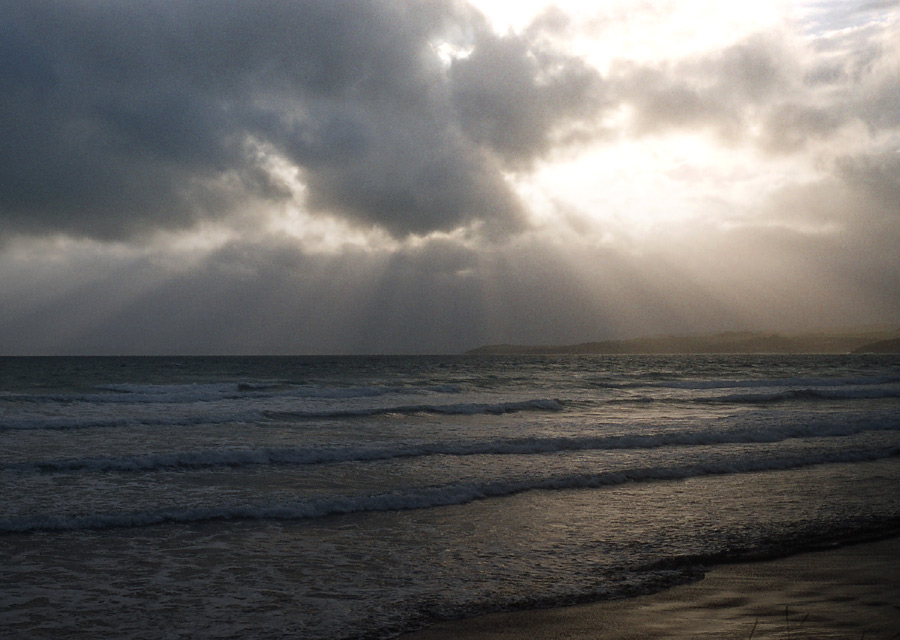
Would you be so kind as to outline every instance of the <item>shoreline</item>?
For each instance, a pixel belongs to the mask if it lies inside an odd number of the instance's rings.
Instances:
[[[796,554],[778,559],[714,566],[699,581],[632,598],[546,609],[496,613],[461,620],[440,622],[419,631],[399,636],[399,640],[509,640],[524,638],[531,640],[714,639],[782,638],[821,639],[900,638],[900,537]]]

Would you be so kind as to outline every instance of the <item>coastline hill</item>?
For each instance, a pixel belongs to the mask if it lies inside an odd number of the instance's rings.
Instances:
[[[895,338],[893,339],[881,340],[873,343],[869,343],[857,348],[852,352],[857,353],[900,353],[900,338]]]
[[[764,332],[731,332],[703,335],[673,336],[655,336],[621,340],[611,340],[565,345],[530,345],[508,344],[486,345],[467,351],[466,355],[528,355],[561,354],[720,354],[733,353],[781,353],[790,354],[813,353],[900,353],[900,327],[784,335]]]

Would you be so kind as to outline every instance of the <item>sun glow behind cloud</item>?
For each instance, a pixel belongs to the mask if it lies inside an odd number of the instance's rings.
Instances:
[[[638,126],[632,107],[624,106],[601,115],[602,127],[609,133],[573,152],[541,162],[534,171],[515,175],[510,181],[531,210],[535,223],[546,228],[573,223],[580,238],[631,247],[689,227],[699,234],[707,230],[773,225],[772,219],[761,215],[768,202],[789,184],[813,184],[826,178],[834,161],[843,154],[864,152],[876,145],[878,133],[851,119],[821,138],[806,138],[804,132],[785,129],[784,136],[799,136],[806,148],[789,153],[766,153],[766,145],[788,143],[783,139],[767,143],[764,119],[772,115],[748,109],[740,129],[724,137],[705,127],[702,120],[691,130],[649,132],[636,136],[626,133]],[[621,64],[693,68],[706,58],[763,34],[778,34],[794,64],[783,99],[788,104],[795,89],[811,96],[814,88],[800,85],[817,64],[817,39],[834,40],[834,30],[805,31],[801,21],[809,21],[838,6],[827,3],[777,0],[739,4],[708,1],[639,3],[616,1],[597,3],[565,2],[478,2],[498,32],[524,32],[543,20],[559,19],[556,31],[550,28],[548,37],[558,36],[555,44],[577,54],[609,77]],[[814,224],[809,217],[792,221],[789,217],[777,224],[804,233],[831,233],[840,229],[827,219]],[[883,17],[855,15],[850,31],[883,21]],[[813,110],[797,117],[816,117]],[[835,96],[823,95],[823,104]]]
[[[482,0],[474,3],[489,19],[497,32],[523,32],[540,17],[552,19],[555,14],[561,21],[559,29],[560,41],[605,72],[612,60],[621,59],[645,62],[684,57],[723,47],[750,34],[784,27],[792,12],[792,3],[785,0],[761,0],[757,2],[725,3],[714,0],[659,0],[652,2],[635,2],[627,0],[608,0],[588,3],[577,0],[550,1],[546,0]]]
[[[530,208],[536,222],[560,224],[582,216],[581,232],[589,228],[607,243],[619,238],[629,243],[666,231],[673,225],[707,223],[711,226],[734,224],[768,194],[792,179],[810,181],[822,175],[804,157],[764,162],[752,147],[724,142],[703,129],[634,137],[623,133],[635,126],[633,110],[625,106],[601,114],[602,127],[610,133],[578,150],[540,163],[536,171],[520,174],[511,181]],[[616,0],[599,3],[565,2],[493,2],[489,0],[478,3],[498,32],[526,32],[533,24],[557,18],[558,26],[547,35],[556,45],[578,55],[605,74],[621,63],[653,65],[693,60],[738,43],[754,34],[788,29],[794,13],[790,3],[782,0],[737,4],[708,1],[636,3]]]
[[[551,220],[554,203],[565,217],[580,216],[591,223],[608,238],[621,237],[632,242],[670,232],[672,228],[691,224],[696,231],[752,223],[755,210],[771,195],[787,184],[812,182],[822,178],[822,173],[803,159],[788,157],[762,160],[753,148],[726,149],[704,134],[673,134],[660,138],[629,140],[599,144],[570,159],[543,164],[533,173],[523,178],[518,186],[523,197],[540,208],[538,219]]]

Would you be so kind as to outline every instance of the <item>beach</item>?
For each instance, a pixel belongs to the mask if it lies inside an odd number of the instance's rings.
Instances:
[[[701,580],[653,594],[633,598],[551,609],[492,614],[470,619],[440,623],[422,631],[402,636],[402,640],[501,640],[527,638],[532,640],[679,639],[798,638],[821,639],[900,638],[900,539],[896,538],[785,557],[775,560],[713,567]]]

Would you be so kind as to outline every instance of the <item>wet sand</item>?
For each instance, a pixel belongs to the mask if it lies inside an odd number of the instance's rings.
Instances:
[[[900,639],[900,538],[797,555],[777,560],[715,567],[708,571],[704,579],[652,595],[623,600],[552,609],[488,615],[461,621],[440,623],[422,631],[402,636],[402,640],[547,640],[746,639],[750,638],[807,639]]]

